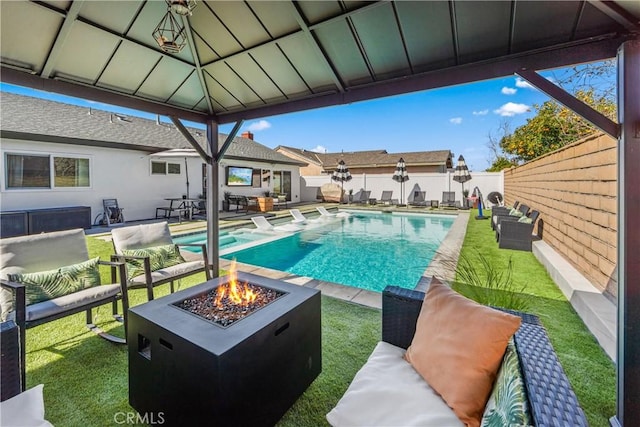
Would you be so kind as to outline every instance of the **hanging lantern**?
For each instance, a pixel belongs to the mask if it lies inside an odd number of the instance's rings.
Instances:
[[[187,43],[186,30],[176,19],[169,8],[166,14],[159,23],[152,33],[154,38],[162,50],[169,53],[179,53],[186,44]]]

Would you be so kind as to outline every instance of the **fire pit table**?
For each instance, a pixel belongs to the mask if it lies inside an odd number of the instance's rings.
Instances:
[[[319,291],[247,273],[239,272],[236,281],[226,275],[129,309],[128,321],[129,402],[141,415],[163,420],[164,425],[270,426],[275,424],[321,372],[321,308]],[[250,296],[237,296],[242,291]],[[254,298],[251,302],[237,300]]]

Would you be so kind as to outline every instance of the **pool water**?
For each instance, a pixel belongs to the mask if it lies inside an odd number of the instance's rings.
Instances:
[[[219,232],[219,250],[222,251],[234,246],[238,246],[264,239],[266,235],[259,233],[241,233]],[[174,243],[191,243],[206,244],[207,242],[206,233],[198,233],[174,238]],[[186,249],[195,253],[201,253],[201,247],[194,247]]]
[[[413,289],[449,230],[455,218],[451,216],[441,215],[374,213],[358,213],[348,218],[259,245],[228,253],[220,257],[227,259],[235,259],[240,262],[364,289],[380,292],[389,284]]]

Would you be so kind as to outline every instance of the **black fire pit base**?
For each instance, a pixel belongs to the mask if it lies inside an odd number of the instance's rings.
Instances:
[[[246,273],[238,273],[238,280],[274,289],[286,294],[226,329],[174,306],[173,304],[227,282],[227,277],[218,278],[130,309],[128,320],[129,383],[129,402],[141,415],[164,420],[164,425],[191,426],[271,426],[275,424],[321,372],[321,308],[320,291]]]

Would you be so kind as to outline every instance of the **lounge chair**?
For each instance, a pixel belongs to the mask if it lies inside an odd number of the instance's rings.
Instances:
[[[347,212],[340,212],[334,213],[330,212],[325,208],[322,206],[318,206],[320,207],[316,207],[316,208],[320,214],[320,218],[324,218],[326,219],[339,217],[337,218],[347,217],[351,215]]]
[[[426,196],[426,191],[415,191],[413,195],[413,196],[412,200],[408,201],[408,204],[412,206],[425,206],[427,205]]]
[[[268,220],[263,216],[255,216],[251,218],[251,219],[255,225],[257,230],[261,231],[272,232],[294,232],[302,230],[302,227],[296,224],[286,224],[278,226],[275,226],[268,222]]]
[[[175,244],[172,239],[167,221],[158,223],[144,224],[113,229],[111,235],[115,253],[112,257],[112,261],[127,262],[127,283],[128,289],[146,288],[149,302],[154,299],[153,288],[163,284],[169,283],[171,292],[174,292],[174,281],[199,273],[205,272],[206,281],[211,279],[206,244]],[[201,259],[191,261],[183,259],[178,248],[186,246],[197,246],[201,248]]]
[[[367,191],[361,190],[359,193],[359,198],[352,201],[352,203],[357,204],[368,204],[369,202],[371,191]]]
[[[317,222],[320,220],[318,219],[309,219],[304,216],[300,211],[299,209],[290,209],[289,211],[291,215],[292,215],[294,219],[290,222],[293,224],[304,224]]]
[[[442,197],[442,201],[440,203],[441,206],[448,207],[456,207],[457,203],[455,199],[455,192],[449,191],[443,191]]]
[[[379,201],[381,204],[390,205],[395,205],[399,204],[398,199],[392,199],[393,191],[382,191],[382,193]]]

